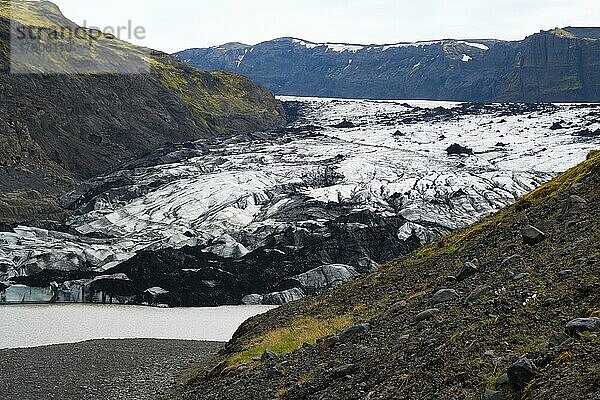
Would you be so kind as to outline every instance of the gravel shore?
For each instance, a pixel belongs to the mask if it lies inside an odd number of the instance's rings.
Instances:
[[[136,339],[134,340],[97,340],[74,344],[67,344],[33,348],[0,350],[0,398],[26,400],[49,399],[74,400],[86,399],[111,400],[149,400],[160,399],[165,392],[175,384],[175,377],[182,369],[215,353],[221,348],[222,343],[210,342],[167,340]]]

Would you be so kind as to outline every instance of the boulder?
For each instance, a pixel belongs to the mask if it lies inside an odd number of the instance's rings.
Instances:
[[[457,291],[452,289],[441,289],[434,294],[431,301],[434,305],[437,304],[453,301],[459,299],[459,295]]]
[[[457,281],[463,281],[474,275],[479,272],[479,268],[474,264],[470,262],[467,262],[461,269],[459,273],[456,278]]]
[[[588,332],[593,332],[600,331],[600,318],[579,318],[571,320],[567,323],[565,328],[568,335],[572,337],[577,337],[581,335],[581,333]]]
[[[536,376],[536,367],[532,361],[525,357],[522,357],[508,367],[507,372],[508,378],[510,383],[515,390],[522,391]]]
[[[522,234],[523,242],[528,245],[534,245],[538,244],[542,242],[546,239],[546,234],[539,229],[531,225],[527,225],[524,229],[523,227],[521,234]]]

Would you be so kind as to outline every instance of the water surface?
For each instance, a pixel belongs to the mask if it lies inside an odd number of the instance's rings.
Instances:
[[[208,308],[181,308],[165,309],[135,306],[68,304],[54,305],[18,305],[0,306],[0,349],[30,347],[55,344],[72,343],[95,339],[126,339],[137,338],[178,339],[212,341],[228,341],[242,322],[251,317],[265,312],[273,308],[268,306],[239,306]]]

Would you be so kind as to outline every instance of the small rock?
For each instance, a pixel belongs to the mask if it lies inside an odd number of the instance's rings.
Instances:
[[[362,323],[348,328],[342,332],[339,336],[339,342],[346,342],[357,336],[364,334],[370,330],[370,325],[366,323]]]
[[[566,269],[568,270],[563,270],[558,272],[558,275],[560,279],[565,279],[573,275],[573,270]]]
[[[562,124],[565,121],[559,121],[561,122],[556,122],[549,128],[552,130],[558,130],[565,129]]]
[[[505,400],[505,397],[501,392],[489,390],[486,390],[484,394],[484,400]]]
[[[424,311],[420,313],[415,316],[415,321],[418,322],[428,320],[434,317],[441,310],[437,309],[433,308],[434,309],[429,309]]]
[[[563,212],[563,216],[566,217],[571,216],[577,213],[584,208],[586,207],[587,201],[579,196],[575,195],[571,195],[567,201]]]
[[[387,314],[390,315],[394,314],[401,311],[406,308],[407,304],[407,302],[403,300],[395,303],[388,309]]]
[[[467,302],[472,302],[487,294],[491,289],[491,287],[487,285],[482,285],[477,287],[469,294],[467,298]]]
[[[572,340],[569,336],[564,333],[560,332],[561,333],[555,333],[550,337],[548,342],[548,346],[550,349],[554,349],[560,347],[564,343],[569,340]]]
[[[508,375],[507,373],[503,373],[496,381],[496,386],[501,386],[505,385],[509,383]]]
[[[356,356],[357,359],[364,359],[370,357],[374,354],[375,354],[375,349],[371,347],[364,347],[357,351]]]
[[[549,307],[554,305],[559,302],[558,301],[556,298],[548,298],[544,300],[542,304],[545,307]]]
[[[470,262],[467,262],[460,271],[456,278],[459,282],[463,281],[474,275],[479,272],[479,268],[474,264]]]
[[[510,383],[516,390],[520,391],[524,389],[536,376],[536,368],[532,361],[525,357],[522,357],[514,363],[509,366],[507,372],[508,378]]]
[[[600,331],[600,318],[579,318],[570,321],[566,325],[566,331],[569,336],[574,337],[579,337],[581,333],[587,332],[591,332]]]
[[[325,337],[320,344],[322,349],[327,350],[333,348],[340,340],[340,338],[336,335],[331,335],[326,337]]]
[[[441,289],[434,294],[431,301],[434,305],[446,302],[448,302],[456,300],[460,297],[457,291],[452,289]]]
[[[527,225],[522,231],[523,243],[530,245],[535,245],[540,243],[544,241],[546,237],[545,233],[540,230],[532,225]]]
[[[278,357],[275,353],[268,349],[264,351],[264,352],[262,355],[260,360],[263,362],[267,362],[276,361]]]
[[[489,350],[485,352],[484,355],[488,357],[492,357],[491,358],[495,357],[495,353],[494,350]]]
[[[519,273],[513,277],[513,280],[516,281],[522,280],[530,276],[530,274],[528,273]]]
[[[331,372],[332,378],[337,379],[343,378],[352,374],[356,370],[356,366],[353,364],[347,364],[334,368]]]

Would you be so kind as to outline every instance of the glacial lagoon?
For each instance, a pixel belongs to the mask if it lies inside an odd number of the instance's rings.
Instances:
[[[13,348],[35,347],[55,344],[72,343],[95,339],[122,339],[141,338],[213,341],[228,341],[240,325],[250,317],[266,312],[273,308],[269,306],[230,306],[211,308],[156,308],[137,306],[77,304],[35,305],[14,305],[0,306],[0,349]]]

